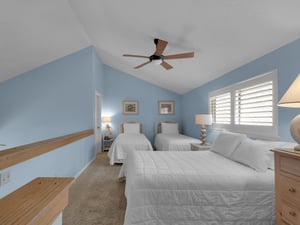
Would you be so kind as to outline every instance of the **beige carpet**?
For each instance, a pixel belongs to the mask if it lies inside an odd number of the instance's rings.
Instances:
[[[116,180],[121,166],[119,165],[110,166],[108,162],[107,152],[99,153],[96,158],[92,163],[75,181],[70,189],[69,204],[65,209],[63,213],[63,225],[123,225],[126,203],[126,199],[124,195],[124,191],[125,183],[120,183]]]

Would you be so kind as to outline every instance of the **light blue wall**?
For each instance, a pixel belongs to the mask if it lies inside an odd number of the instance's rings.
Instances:
[[[102,63],[96,55],[93,46],[80,51],[59,59],[4,82],[0,83],[0,142],[8,145],[4,148],[8,148],[68,134],[88,129],[93,129],[94,125],[94,93],[95,89],[103,93],[103,82],[104,76]],[[28,182],[38,176],[74,176],[88,164],[94,157],[94,137],[91,136],[84,139],[6,169],[0,172],[9,170],[11,174],[11,182],[5,185],[0,187],[0,198],[10,192]]]
[[[191,136],[198,137],[200,133],[200,127],[194,124],[194,115],[201,113],[208,113],[208,94],[209,92],[250,78],[254,76],[258,75],[277,69],[278,73],[278,100],[279,100],[299,73],[300,73],[300,39],[297,40],[274,51],[249,63],[226,74],[221,77],[195,89],[187,93],[183,97],[183,106],[185,110],[183,112],[183,121],[186,133]],[[292,109],[279,107],[279,115],[278,119],[279,123],[279,135],[281,140],[292,141],[289,131],[289,123],[294,116],[300,113],[300,109]],[[212,139],[214,135],[210,135],[208,139]]]
[[[143,122],[145,135],[153,142],[154,132],[154,126],[155,122],[163,120],[173,120],[181,122],[181,108],[182,110],[181,96],[175,93],[166,90],[117,70],[105,65],[104,67],[105,79],[105,91],[103,109],[103,116],[111,116],[114,136],[116,136],[119,130],[119,124],[124,121],[133,120]],[[160,115],[158,113],[158,100],[175,100],[175,114],[170,116]],[[139,115],[122,115],[122,100],[138,100],[139,104]]]
[[[101,94],[105,93],[104,92],[104,64],[103,64],[101,59],[99,58],[95,48],[92,48],[93,67],[93,80],[92,85],[93,85],[95,90],[96,90]]]

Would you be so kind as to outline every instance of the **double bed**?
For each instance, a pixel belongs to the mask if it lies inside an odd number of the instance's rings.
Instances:
[[[125,195],[127,199],[127,204],[124,225],[243,225],[275,225],[274,172],[271,167],[272,155],[269,149],[280,145],[276,143],[268,144],[264,142],[254,141],[242,136],[226,137],[216,142],[209,151],[159,151],[149,152],[141,151],[131,152],[128,156],[120,171],[119,178],[126,178]]]
[[[156,150],[163,151],[187,151],[191,150],[191,144],[194,143],[200,143],[200,140],[195,138],[180,134],[179,130],[179,125],[177,122],[169,121],[165,121],[163,122],[159,122],[155,124],[155,137],[154,146]]]
[[[141,151],[154,151],[150,142],[142,132],[143,128],[142,129],[142,124],[137,122],[126,122],[120,124],[120,132],[119,134],[112,144],[109,150],[108,154],[110,165],[114,165],[116,163],[123,163],[127,156],[129,152],[138,150]]]

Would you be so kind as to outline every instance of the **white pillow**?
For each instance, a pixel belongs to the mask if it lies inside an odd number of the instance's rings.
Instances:
[[[233,154],[231,158],[233,160],[239,162],[252,168],[259,172],[262,172],[267,170],[270,163],[271,158],[269,153],[268,152],[269,148],[267,143],[256,141],[248,138],[242,141],[242,142]]]
[[[139,134],[140,132],[140,124],[138,123],[124,123],[123,125],[124,133],[132,133],[136,134],[135,133]]]
[[[239,162],[248,166],[256,170],[256,171],[261,172],[265,171],[268,169],[273,169],[274,171],[274,156],[273,152],[270,151],[271,149],[280,148],[284,146],[291,146],[291,143],[285,142],[272,141],[254,140],[247,138],[240,145],[233,154],[231,158],[235,161]]]
[[[161,133],[168,134],[177,134],[179,133],[178,124],[179,123],[161,123]]]
[[[232,154],[244,139],[246,139],[246,135],[245,134],[241,134],[228,132],[221,132],[214,142],[211,148],[211,151],[213,151],[222,155],[228,158],[230,158]]]
[[[264,143],[265,143],[267,148],[270,159],[270,161],[268,167],[270,169],[274,170],[275,166],[274,165],[274,153],[270,151],[271,149],[280,148],[295,148],[293,147],[297,144],[295,143],[289,142],[271,141],[257,140],[257,142]]]

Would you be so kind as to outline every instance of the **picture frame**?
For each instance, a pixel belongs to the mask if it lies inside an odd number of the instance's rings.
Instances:
[[[172,100],[168,100],[170,101],[158,101],[158,113],[161,115],[169,115],[174,114],[174,108],[175,102]]]
[[[122,105],[122,114],[129,115],[134,115],[138,114],[138,101],[136,100],[123,100]]]

